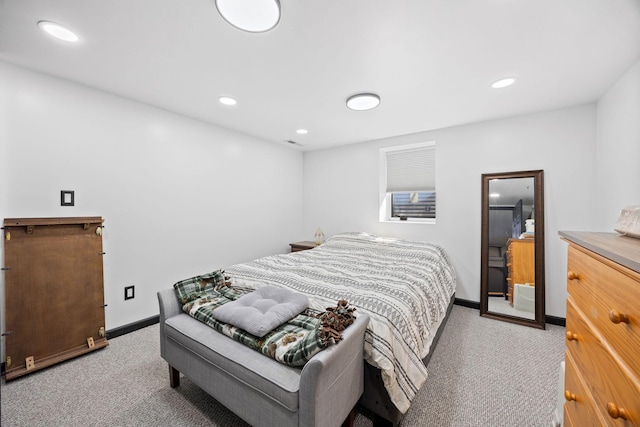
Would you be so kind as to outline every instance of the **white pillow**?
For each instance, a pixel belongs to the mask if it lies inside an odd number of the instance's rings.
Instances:
[[[258,337],[262,337],[277,327],[298,315],[308,307],[308,299],[306,295],[285,289],[272,286],[264,286],[231,302],[225,304],[217,308],[212,312],[212,316],[219,321],[236,326]]]

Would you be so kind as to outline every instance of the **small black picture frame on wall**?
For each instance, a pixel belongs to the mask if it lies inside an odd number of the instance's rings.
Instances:
[[[74,206],[74,201],[75,203],[74,196],[74,191],[62,190],[61,193],[61,206]]]

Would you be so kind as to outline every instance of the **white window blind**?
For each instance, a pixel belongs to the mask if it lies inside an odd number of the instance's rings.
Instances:
[[[435,145],[424,146],[424,144],[418,147],[386,151],[386,160],[387,184],[386,193],[405,191],[435,191]]]

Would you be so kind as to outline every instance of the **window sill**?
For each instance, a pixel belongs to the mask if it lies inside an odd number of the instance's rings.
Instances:
[[[436,224],[436,219],[432,219],[408,218],[407,220],[403,220],[392,218],[387,218],[389,219],[379,220],[379,222],[384,223],[394,223],[407,224],[405,223],[414,224]]]

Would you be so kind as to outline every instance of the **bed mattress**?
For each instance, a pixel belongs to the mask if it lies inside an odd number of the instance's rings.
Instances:
[[[234,286],[253,288],[268,285],[285,287],[308,295],[310,306],[318,311],[334,305],[336,300],[345,299],[360,312],[366,312],[371,318],[365,335],[364,357],[369,364],[380,369],[390,399],[400,412],[406,412],[416,394],[427,379],[427,369],[422,360],[426,357],[437,330],[444,318],[456,285],[454,270],[443,248],[434,244],[379,237],[364,233],[343,233],[330,238],[323,244],[311,250],[270,256],[226,268],[226,274],[230,276]]]

